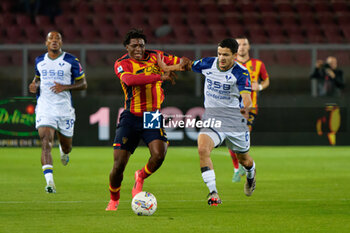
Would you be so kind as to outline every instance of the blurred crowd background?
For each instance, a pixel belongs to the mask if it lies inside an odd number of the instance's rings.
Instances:
[[[44,44],[46,33],[53,29],[62,32],[64,45],[63,49],[79,57],[86,73],[89,87],[85,95],[123,95],[112,66],[116,59],[126,52],[121,43],[125,34],[131,27],[142,28],[148,37],[148,48],[159,49],[181,56],[186,56],[193,59],[205,56],[215,56],[217,43],[224,38],[246,35],[252,44],[251,57],[258,58],[264,61],[272,83],[266,93],[282,95],[311,95],[310,75],[313,71],[317,60],[325,60],[329,56],[337,57],[338,65],[344,72],[345,83],[349,83],[350,65],[350,2],[346,0],[181,0],[175,1],[165,0],[1,0],[0,5],[0,97],[24,96],[29,94],[25,89],[34,76],[34,58],[46,51]],[[177,94],[201,96],[201,83],[192,72],[180,73],[176,86],[164,85],[168,94]],[[347,84],[341,95],[347,96],[349,88]]]

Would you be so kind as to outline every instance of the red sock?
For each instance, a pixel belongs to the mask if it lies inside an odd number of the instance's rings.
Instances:
[[[110,194],[110,199],[114,201],[116,201],[120,199],[120,187],[116,188],[113,188],[110,184],[109,188]]]
[[[148,169],[148,164],[147,164],[141,169],[140,176],[142,179],[145,179],[153,173]]]
[[[232,159],[233,165],[235,169],[239,169],[239,163],[237,158],[236,153],[229,149],[230,154]]]

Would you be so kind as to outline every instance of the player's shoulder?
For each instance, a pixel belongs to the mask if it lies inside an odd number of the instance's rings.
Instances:
[[[123,63],[131,61],[130,60],[130,55],[129,57],[128,53],[125,54],[121,57],[116,60],[116,64],[119,63]]]
[[[45,53],[41,55],[37,57],[36,56],[35,63],[37,64],[43,61],[45,58],[46,53]]]
[[[79,59],[73,55],[69,53],[65,52],[64,51],[64,55],[63,60],[71,64],[71,63],[75,62],[79,62]]]
[[[239,63],[237,62],[236,61],[232,69],[232,74],[234,74],[236,76],[240,76],[242,75],[249,76],[249,74],[248,69]]]
[[[249,60],[256,63],[260,63],[264,64],[262,60],[254,58],[252,58]]]
[[[200,64],[203,69],[205,68],[209,68],[212,67],[215,62],[217,58],[218,57],[205,57],[199,60],[194,61],[193,66],[197,66],[195,65]]]

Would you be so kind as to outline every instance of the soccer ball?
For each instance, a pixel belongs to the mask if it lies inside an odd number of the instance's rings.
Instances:
[[[149,216],[153,214],[156,211],[157,207],[157,201],[154,195],[148,192],[142,191],[134,196],[131,203],[131,207],[135,214],[140,215],[138,216],[144,215]]]

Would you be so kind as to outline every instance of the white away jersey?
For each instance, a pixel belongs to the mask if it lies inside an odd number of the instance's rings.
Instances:
[[[205,76],[204,93],[205,99],[204,104],[205,108],[233,108],[240,109],[240,93],[246,92],[251,93],[251,86],[249,73],[247,69],[241,65],[235,62],[232,68],[226,71],[220,71],[218,64],[218,57],[207,57],[193,62],[192,69],[195,72],[201,73]]]
[[[65,85],[71,85],[77,80],[84,78],[85,76],[84,72],[77,58],[70,54],[65,52],[63,52],[58,58],[54,59],[48,58],[48,52],[36,58],[35,63],[36,78],[40,78],[40,88],[37,97],[36,115],[55,116],[70,116],[74,111],[72,104],[71,91],[66,91],[56,94],[50,88],[55,85],[54,82],[56,82]]]

